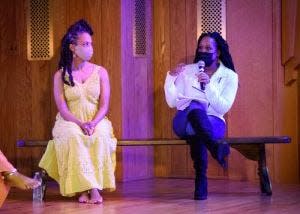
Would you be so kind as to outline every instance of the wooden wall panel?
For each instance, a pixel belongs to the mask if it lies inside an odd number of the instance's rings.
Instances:
[[[154,79],[155,97],[154,101],[155,105],[155,119],[154,124],[155,134],[155,138],[177,138],[173,132],[172,127],[172,120],[176,110],[168,107],[165,100],[164,90],[163,86],[167,71],[175,67],[180,63],[192,63],[197,40],[196,35],[196,1],[164,0],[166,1],[154,1],[154,75]],[[169,177],[193,177],[193,172],[192,163],[190,159],[189,150],[188,146],[164,146],[155,148],[155,172],[156,176]]]
[[[170,0],[164,0],[162,1],[158,0],[154,0],[153,3],[153,15],[154,13],[153,22],[154,30],[153,34],[154,54],[154,138],[163,138],[174,137],[171,124],[172,116],[174,112],[170,111],[170,110],[166,104],[164,96],[163,87],[165,77],[166,73],[170,68],[171,59],[170,54],[170,48],[171,44],[170,39],[170,23]],[[155,176],[170,176],[170,164],[172,152],[171,151],[172,146],[167,146],[165,147],[156,147],[154,151],[155,153]]]
[[[186,38],[186,21],[191,14],[186,14],[186,1],[178,0],[170,0],[170,8],[169,6],[170,14],[170,38],[169,36],[170,42],[170,68],[172,69],[178,65],[180,63],[186,63],[186,59],[187,55],[186,50],[187,43]],[[167,69],[165,72],[166,73]]]
[[[299,49],[300,45],[299,39],[300,25],[300,5],[299,1],[292,1],[283,1],[274,3],[274,10],[282,12],[282,16],[277,18],[276,21],[278,24],[282,23],[282,29],[274,32],[277,36],[277,40],[282,41],[282,46],[278,45],[274,46],[274,53],[278,53],[274,57],[275,65],[274,67],[277,72],[273,79],[276,83],[276,86],[274,87],[276,108],[275,109],[276,114],[274,114],[275,120],[274,128],[276,134],[283,134],[291,136],[292,140],[292,143],[288,145],[274,145],[274,181],[280,183],[299,183],[300,179],[300,166],[299,153],[300,149],[299,144],[300,135],[299,128],[300,121],[299,116],[299,100],[300,96],[299,86],[300,88],[299,78],[295,79],[287,84],[287,73],[299,73],[299,67],[294,67],[299,63],[300,53]],[[288,54],[286,55],[287,48],[294,51],[289,52],[294,56],[287,61],[285,60],[288,59]],[[288,9],[286,8],[286,4],[292,4],[293,6]],[[296,20],[289,20],[293,15]]]
[[[16,20],[14,16],[16,12],[14,7],[10,6],[16,2],[14,1],[7,1],[1,1],[0,8],[0,65],[1,69],[0,88],[0,101],[1,105],[0,112],[0,148],[10,161],[14,161],[14,155],[15,151],[14,146],[11,142],[13,141],[12,133],[14,132],[15,126],[14,122],[16,119],[14,112],[15,111],[15,107],[13,99],[7,99],[15,96],[14,90],[14,86],[15,78],[14,79],[16,65],[14,61],[17,54],[16,45],[16,39],[15,28],[10,26],[16,26]],[[7,23],[11,23],[11,25],[7,25]]]
[[[1,120],[0,123],[0,148],[10,161],[14,161],[15,148],[13,142],[13,135],[15,131],[16,127],[15,123],[16,117],[15,110],[16,112],[16,103],[14,99],[10,99],[16,96],[14,89],[16,85],[16,72],[15,74],[16,67],[15,58],[17,57],[18,51],[16,40],[16,19],[15,17],[16,11],[14,7],[10,7],[16,2],[14,1],[2,1],[0,5],[0,65],[1,69],[0,88],[0,104],[1,102],[0,115]]]
[[[297,160],[298,154],[298,135],[297,120],[299,121],[298,113],[299,109],[297,102],[297,85],[284,86],[284,79],[280,55],[281,49],[280,26],[281,8],[280,1],[275,0],[263,1],[236,1],[232,0],[227,2],[227,39],[230,45],[240,79],[240,85],[236,102],[228,117],[229,127],[229,136],[288,135],[292,137],[292,144],[288,145],[267,145],[267,161],[271,176],[271,179],[277,182],[299,182],[299,164]],[[256,168],[257,166],[241,157],[235,156],[238,154],[231,154],[229,174],[231,178],[240,176],[243,178],[252,180],[257,179]],[[252,17],[250,23],[250,19],[245,17]],[[244,163],[240,165],[236,163]]]
[[[153,42],[154,50],[153,48],[154,70],[154,138],[167,138],[171,136],[174,137],[171,126],[172,113],[166,104],[164,97],[163,86],[166,73],[170,68],[170,4],[169,0],[153,0]],[[155,163],[155,176],[169,176],[170,172],[171,146],[167,146],[165,147],[156,147],[154,151],[155,153],[154,159]]]
[[[53,9],[53,39],[54,55],[50,62],[50,69],[49,73],[51,74],[51,81],[50,88],[51,92],[53,92],[53,81],[53,77],[55,73],[59,68],[58,69],[58,64],[60,56],[60,54],[61,40],[66,32],[69,25],[67,17],[68,15],[67,11],[69,11],[67,4],[68,0],[54,0],[52,1]],[[51,128],[54,126],[55,118],[58,112],[54,99],[53,93],[52,93],[51,97],[50,102],[51,100],[50,124]],[[52,137],[52,132],[51,135]]]
[[[255,1],[227,1],[227,38],[234,61],[237,72],[239,75],[239,84],[238,95],[228,119],[230,124],[228,131],[229,136],[234,136],[273,135],[273,94],[272,50],[272,0],[260,2],[259,0]]]
[[[50,120],[50,116],[49,114],[51,110],[50,109],[51,92],[50,90],[52,82],[51,79],[52,79],[50,70],[50,66],[49,62],[43,61],[38,62],[29,62],[28,64],[30,68],[31,78],[31,83],[32,99],[31,101],[32,105],[32,109],[31,117],[32,121],[31,125],[32,131],[30,137],[34,139],[42,139],[46,138],[50,136],[49,128]],[[36,90],[36,86],[38,86],[38,90]]]
[[[282,15],[281,19],[282,23],[282,34],[281,32],[282,40],[282,63],[284,66],[284,80],[286,84],[290,84],[294,82],[298,77],[297,77],[300,70],[300,40],[299,42],[300,30],[299,26],[300,24],[300,2],[296,0],[291,0],[287,1],[282,1]]]
[[[122,112],[123,118],[122,123],[122,127],[124,127],[122,134],[122,138],[129,138],[134,135],[130,133],[136,131],[130,127],[132,127],[131,124],[135,121],[133,115],[136,114],[136,110],[134,106],[135,103],[129,104],[133,101],[134,95],[132,92],[134,91],[135,74],[133,68],[134,59],[133,56],[133,31],[131,27],[129,31],[128,28],[127,26],[133,26],[133,7],[132,9],[133,2],[129,0],[122,2],[121,15],[122,22],[121,27],[121,46],[122,50],[121,55],[122,77],[122,88],[125,88],[122,91],[122,97],[125,97],[127,99],[122,99]],[[131,109],[133,106],[134,110]]]
[[[146,17],[145,31],[146,37],[146,53],[142,56],[136,56],[135,53],[134,46],[135,10],[134,1],[128,0],[124,0],[122,3],[122,28],[121,26],[122,34],[122,89],[122,117],[123,121],[122,130],[123,131],[122,136],[123,139],[134,139],[153,138],[153,80],[152,57],[152,37],[151,33],[152,17],[152,6],[150,0],[145,1],[146,7],[145,15]]]
[[[278,65],[277,66],[281,69],[277,76],[277,103],[278,114],[276,118],[276,133],[286,133],[292,137],[292,144],[284,147],[279,145],[274,147],[275,158],[274,159],[275,170],[274,171],[276,182],[295,183],[299,183],[300,179],[300,164],[299,155],[300,149],[299,144],[300,134],[299,130],[300,124],[299,114],[300,86],[299,80],[300,62],[300,2],[296,0],[291,0],[289,1],[281,1],[281,9],[282,15],[280,20],[282,24],[281,34],[277,35],[282,37],[282,48],[278,47],[277,48],[281,55],[277,56],[278,59],[282,58],[282,65],[284,65],[284,69]]]
[[[171,124],[173,113],[176,111],[170,111],[170,110],[165,101],[163,87],[164,82],[166,73],[170,68],[171,57],[170,56],[170,37],[171,33],[170,28],[170,4],[169,0],[154,0],[153,3],[153,12],[154,16],[153,19],[154,33],[153,31],[154,59],[154,136],[157,138],[166,138],[175,137],[173,133]]]
[[[120,104],[122,99],[121,90],[120,88],[121,84],[121,52],[120,54],[121,46],[121,39],[120,35],[121,25],[121,5],[120,0],[102,0],[101,7],[102,14],[101,23],[101,30],[103,34],[101,41],[102,60],[101,63],[108,71],[110,78],[111,89],[110,110],[108,116],[112,122],[115,132],[116,137],[122,137],[122,118],[119,116],[122,115],[122,108]]]
[[[238,94],[234,105],[228,116],[228,136],[265,136],[274,134],[273,126],[274,122],[273,111],[273,89],[274,85],[273,78],[273,66],[272,49],[273,45],[272,36],[273,33],[272,28],[273,19],[272,0],[264,1],[236,1],[232,0],[227,2],[227,38],[234,61],[237,72],[239,75],[239,82],[240,86],[238,90]],[[254,161],[251,166],[248,161],[238,154],[234,152],[230,160],[230,168],[229,173],[230,177],[244,176],[249,171],[255,172],[249,176],[251,180],[257,177],[255,170],[249,170],[249,168],[256,168]],[[268,157],[273,157],[272,150],[268,150]],[[243,166],[247,164],[247,169]],[[239,157],[233,157],[237,154]],[[238,162],[243,164],[235,164]]]
[[[170,38],[169,36],[170,42],[170,68],[172,69],[180,63],[186,63],[187,57],[187,43],[186,38],[187,40],[186,33],[186,21],[190,14],[186,14],[186,5],[189,4],[185,1],[179,0],[170,0]],[[187,156],[188,152],[188,146],[183,147],[179,146],[171,146],[171,155],[170,164],[171,176],[178,176],[183,175],[184,177],[187,173],[187,161],[190,156]],[[169,120],[169,124],[171,124],[172,120]],[[163,89],[161,94],[164,94]],[[167,74],[165,70],[163,73]],[[173,119],[173,114],[171,116]]]
[[[135,1],[129,0],[123,0],[121,3],[121,33],[120,35],[122,40],[121,45],[122,85],[121,87],[122,99],[119,103],[122,109],[122,139],[142,139],[153,138],[153,80],[152,57],[152,36],[150,32],[152,23],[152,6],[150,0],[145,1],[146,7],[145,15],[146,17],[145,29],[146,39],[146,51],[145,55],[139,56],[135,56],[134,44],[135,12]],[[121,168],[121,172],[117,172],[117,180],[124,181],[149,178],[153,177],[153,146],[143,146],[133,147],[132,146],[119,148],[119,153],[117,157],[118,161],[118,168]]]
[[[197,0],[188,0],[190,1],[186,1],[185,9],[186,11],[187,17],[185,25],[186,43],[186,63],[193,63],[195,52],[196,47],[197,43],[197,28],[194,26],[197,26],[197,9],[196,4],[197,6]]]
[[[291,0],[287,1],[282,1],[282,60],[283,64],[287,63],[287,61],[294,57],[294,48],[296,37],[296,33],[295,28],[296,30],[297,14],[297,0]]]

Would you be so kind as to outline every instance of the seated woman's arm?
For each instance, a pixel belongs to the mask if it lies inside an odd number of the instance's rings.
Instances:
[[[82,126],[82,122],[73,115],[70,111],[68,107],[65,99],[63,87],[64,87],[62,79],[62,74],[61,70],[60,70],[56,72],[54,76],[54,88],[53,86],[54,93],[54,97],[56,105],[60,114],[64,120],[76,123],[77,125],[81,127]]]
[[[100,83],[100,92],[98,112],[90,123],[94,127],[105,117],[107,113],[109,108],[110,92],[110,88],[109,77],[106,69],[102,67],[99,69]]]
[[[180,74],[183,70],[183,65],[179,65],[178,67],[173,70],[168,72],[165,80],[164,87],[166,101],[169,106],[169,107],[173,108],[176,107],[177,102],[179,94],[183,95],[184,89],[184,81],[181,74],[180,76]]]
[[[176,107],[176,101],[178,97],[178,93],[177,89],[175,85],[175,81],[177,77],[178,76],[171,76],[168,71],[165,81],[164,86],[164,88],[166,101],[169,106],[169,107],[173,108]]]

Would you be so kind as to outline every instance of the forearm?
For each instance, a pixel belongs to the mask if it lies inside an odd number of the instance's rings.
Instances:
[[[100,107],[97,113],[91,122],[95,124],[95,126],[105,117],[108,111],[108,107],[104,106]]]
[[[69,121],[75,123],[79,126],[81,125],[82,121],[75,117],[70,111],[66,110],[60,110],[59,112],[63,119],[67,121]]]

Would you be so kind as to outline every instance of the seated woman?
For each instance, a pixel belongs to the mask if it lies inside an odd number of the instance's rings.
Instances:
[[[0,150],[0,171],[1,175],[0,182],[0,207],[1,207],[9,191],[10,187],[16,187],[23,190],[28,190],[33,189],[41,185],[40,182],[37,181],[22,174],[18,172],[17,171]]]
[[[47,171],[48,175],[55,179],[59,183],[60,189],[60,193],[64,196],[73,196],[80,193],[79,202],[84,203],[92,203],[97,204],[103,202],[99,190],[107,189],[115,189],[115,178],[114,174],[115,166],[115,154],[117,141],[113,134],[113,129],[111,123],[106,116],[109,107],[110,91],[110,87],[108,74],[105,68],[89,62],[93,54],[93,49],[92,38],[93,32],[87,21],[81,20],[72,25],[62,39],[60,60],[58,65],[59,69],[54,76],[54,97],[59,112],[52,132],[54,138],[48,144],[46,151],[41,160],[39,166]]]
[[[207,178],[206,174],[207,168],[207,149],[223,168],[227,168],[227,163],[226,158],[229,154],[229,145],[225,142],[219,141],[224,137],[226,128],[224,114],[228,112],[234,101],[238,86],[238,75],[236,74],[228,46],[226,42],[218,32],[204,33],[199,37],[195,55],[194,64],[186,65],[180,65],[176,68],[168,73],[165,82],[165,94],[167,102],[170,107],[176,107],[178,111],[173,121],[173,128],[176,134],[182,139],[186,139],[190,146],[191,157],[194,163],[195,175],[195,185],[194,200],[203,200],[207,199]]]

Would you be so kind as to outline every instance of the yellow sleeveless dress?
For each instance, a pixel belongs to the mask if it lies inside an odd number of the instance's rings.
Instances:
[[[85,135],[77,124],[63,119],[59,113],[58,113],[54,127],[52,131],[53,139],[49,141],[47,148],[38,166],[47,171],[48,175],[57,181],[60,187],[60,193],[64,196],[73,196],[78,192],[82,192],[92,188],[96,188],[100,190],[105,189],[115,189],[115,178],[114,173],[116,160],[115,156],[117,141],[113,133],[113,129],[110,121],[105,117],[96,126],[93,135],[89,136]],[[98,104],[100,92],[100,79],[98,70],[101,68],[95,65],[92,73],[88,79],[83,83],[79,83],[74,80],[75,86],[74,87],[64,84],[65,99],[71,112],[82,121],[91,121],[98,111]]]

